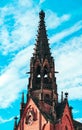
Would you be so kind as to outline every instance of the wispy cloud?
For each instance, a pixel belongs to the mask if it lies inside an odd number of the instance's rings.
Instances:
[[[27,84],[27,76],[25,74],[27,70],[28,72],[28,69],[25,69],[29,67],[29,64],[27,64],[29,61],[32,54],[31,50],[33,50],[33,46],[29,46],[29,47],[21,51],[17,54],[13,60],[6,68],[0,77],[0,108],[5,108],[11,105],[12,102],[18,98],[18,96],[19,92],[20,92],[26,88]],[[4,99],[4,103],[3,101]]]
[[[35,9],[36,11],[34,12],[34,9],[31,9],[29,12],[28,10],[24,12],[21,12],[18,10],[19,11],[15,10],[15,8],[11,6],[10,7],[6,7],[4,8],[2,13],[0,14],[3,14],[3,24],[1,25],[0,38],[0,44],[1,46],[0,51],[4,54],[8,54],[9,52],[13,52],[19,50],[23,47],[26,47],[29,43],[30,45],[30,40],[34,39],[32,37],[34,36],[36,28],[35,29],[35,24],[36,26],[38,22],[38,18],[35,12],[37,12],[37,9]],[[11,23],[11,14],[13,18],[13,25],[10,26],[9,23],[10,21]],[[29,15],[29,19],[28,17]],[[22,16],[22,20],[21,18]]]
[[[40,0],[39,4],[41,4],[45,2],[45,0]]]
[[[12,117],[8,119],[3,119],[1,116],[0,119],[0,124],[12,121],[14,118],[15,117]]]
[[[57,48],[54,47],[53,50],[53,54],[55,58],[56,56],[56,68],[59,72],[59,74],[57,76],[58,88],[60,92],[61,90],[61,89],[65,91],[68,91],[69,93],[69,98],[72,99],[82,99],[82,93],[81,95],[82,87],[82,82],[81,84],[82,78],[82,59],[81,61],[82,57],[82,35],[78,36],[80,37],[75,37],[71,39],[65,43],[59,43],[60,45],[60,46],[58,45],[59,47],[56,46]],[[61,45],[62,44],[62,47]],[[76,93],[78,94],[75,94]]]
[[[79,113],[79,110],[77,110],[73,109],[73,114],[75,114]]]
[[[76,25],[71,26],[73,27],[67,28],[68,29],[62,31],[62,32],[56,34],[51,37],[50,42],[51,43],[59,42],[60,41],[64,38],[72,34],[73,33],[77,32],[78,30],[82,29],[82,20],[76,23],[74,24]]]
[[[47,10],[46,13],[46,24],[48,29],[52,29],[57,27],[61,25],[63,23],[69,20],[70,20],[71,16],[69,14],[65,14],[59,17],[57,14],[49,10]]]
[[[32,0],[28,1],[30,0],[22,0],[24,1],[19,0],[18,3],[19,1],[19,5],[27,7],[25,6],[30,7],[32,7],[33,3],[33,1]]]

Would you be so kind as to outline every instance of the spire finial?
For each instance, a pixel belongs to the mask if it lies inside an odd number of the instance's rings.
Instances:
[[[40,19],[44,19],[45,15],[44,11],[42,9],[39,14]]]

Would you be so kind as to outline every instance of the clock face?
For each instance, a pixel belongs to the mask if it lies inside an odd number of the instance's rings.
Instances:
[[[33,114],[33,110],[29,109],[26,116],[26,124],[31,125],[32,124],[34,119]]]

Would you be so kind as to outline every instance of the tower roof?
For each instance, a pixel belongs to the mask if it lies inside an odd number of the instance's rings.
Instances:
[[[44,17],[45,19],[45,14],[43,10],[41,10],[39,14],[40,22],[39,20],[38,33],[36,41],[36,42],[35,46],[36,44],[34,55],[34,57],[44,58],[47,57],[51,57],[51,55],[48,41],[46,30],[45,22]]]

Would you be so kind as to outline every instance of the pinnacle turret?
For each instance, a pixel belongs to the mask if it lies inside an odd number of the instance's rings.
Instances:
[[[25,107],[24,98],[24,93],[23,91],[22,95],[20,107],[20,118],[22,114]]]

